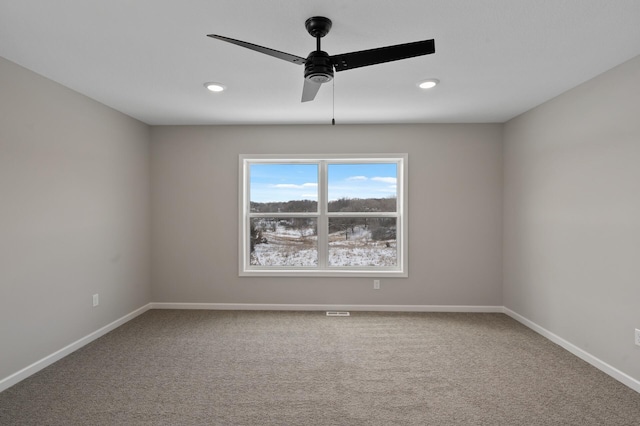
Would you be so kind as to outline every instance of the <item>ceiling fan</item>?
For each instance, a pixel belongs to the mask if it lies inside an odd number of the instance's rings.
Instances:
[[[321,85],[333,79],[334,67],[336,72],[382,63],[435,53],[435,45],[433,39],[354,52],[331,56],[321,50],[321,38],[328,34],[332,26],[332,21],[325,17],[316,16],[306,20],[305,26],[310,35],[316,39],[316,50],[312,52],[305,58],[272,49],[247,42],[238,40],[215,34],[208,34],[209,37],[227,42],[300,65],[305,64],[302,102],[313,101]]]

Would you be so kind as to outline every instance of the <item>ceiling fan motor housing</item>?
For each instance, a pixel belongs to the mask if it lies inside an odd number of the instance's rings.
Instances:
[[[329,55],[323,51],[312,51],[306,59],[304,77],[308,80],[320,84],[328,82],[332,80],[334,74],[332,61]]]

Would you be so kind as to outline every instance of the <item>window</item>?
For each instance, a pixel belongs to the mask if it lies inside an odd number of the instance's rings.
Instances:
[[[406,194],[407,154],[381,154],[369,156],[359,154],[351,156],[240,156],[240,276],[253,276],[407,276],[407,199]]]

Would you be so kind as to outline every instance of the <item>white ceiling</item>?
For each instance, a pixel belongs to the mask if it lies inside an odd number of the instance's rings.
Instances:
[[[640,54],[640,0],[269,0],[55,0],[0,0],[0,55],[150,125],[195,124],[330,123],[332,116],[332,83],[324,84],[314,102],[300,103],[304,67],[206,37],[212,32],[305,57],[315,48],[315,40],[304,30],[305,19],[318,15],[331,18],[334,27],[322,41],[322,48],[331,55],[433,38],[436,46],[436,54],[335,73],[335,116],[337,123],[400,123],[503,122],[635,56]],[[420,91],[415,84],[425,78],[439,78],[442,84],[429,91]],[[220,95],[209,92],[202,85],[208,81],[223,82],[229,89]]]

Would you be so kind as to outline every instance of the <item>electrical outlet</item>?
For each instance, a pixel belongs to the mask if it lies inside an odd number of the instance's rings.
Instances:
[[[635,329],[635,344],[639,346],[640,346],[640,329]]]
[[[94,294],[93,297],[93,307],[95,307],[99,305],[99,294]]]
[[[374,280],[373,284],[373,288],[377,290],[381,289],[380,288],[380,280]]]

